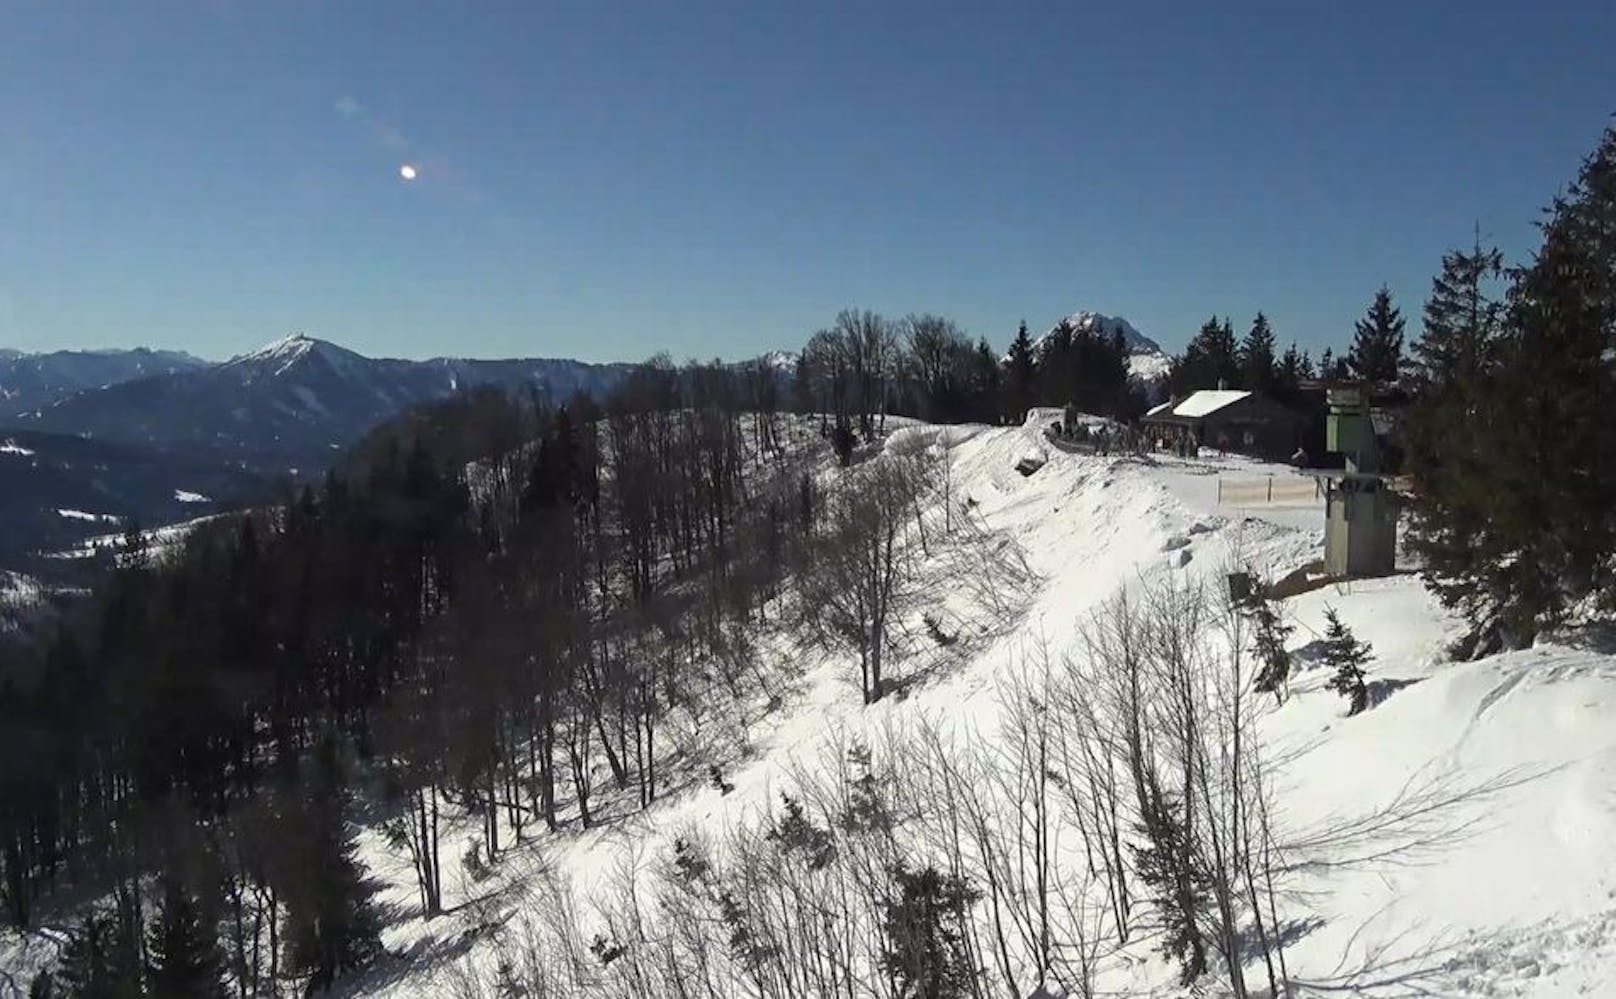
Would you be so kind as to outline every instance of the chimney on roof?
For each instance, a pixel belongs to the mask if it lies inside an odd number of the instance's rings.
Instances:
[[[1217,388],[1220,392],[1226,390],[1226,383],[1225,379],[1220,378],[1217,384]]]

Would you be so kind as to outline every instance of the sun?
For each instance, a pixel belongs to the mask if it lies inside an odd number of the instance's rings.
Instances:
[[[402,179],[406,181],[412,181],[416,179],[418,175],[417,169],[414,165],[406,163],[399,167],[399,174]]]

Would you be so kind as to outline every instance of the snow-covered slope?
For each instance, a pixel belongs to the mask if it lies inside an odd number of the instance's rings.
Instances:
[[[1326,587],[1287,602],[1283,613],[1298,627],[1290,645],[1308,663],[1332,607],[1377,653],[1369,668],[1373,708],[1350,719],[1318,670],[1304,670],[1282,707],[1265,700],[1259,731],[1276,767],[1276,821],[1303,860],[1285,903],[1288,973],[1303,995],[1599,995],[1616,980],[1616,679],[1616,657],[1578,644],[1549,645],[1473,663],[1445,663],[1443,649],[1455,626],[1410,575]],[[863,707],[849,680],[854,668],[775,634],[760,645],[760,656],[799,657],[809,665],[778,709],[731,721],[751,755],[724,770],[732,791],[697,785],[621,822],[513,851],[490,883],[461,880],[462,914],[428,924],[406,917],[388,928],[386,943],[418,964],[394,968],[359,988],[365,994],[418,995],[491,979],[500,934],[572,897],[580,941],[611,930],[608,899],[629,870],[667,860],[677,837],[699,834],[721,843],[727,831],[761,821],[788,791],[847,750],[930,728],[991,745],[1004,719],[1005,691],[1047,655],[1082,655],[1081,629],[1090,612],[1122,589],[1196,580],[1216,588],[1233,566],[1251,566],[1275,578],[1319,556],[1318,512],[1218,509],[1216,478],[1293,474],[1276,466],[1076,456],[1053,450],[1035,430],[912,425],[893,433],[888,449],[947,453],[953,504],[1021,551],[1038,579],[998,618],[974,605],[964,574],[937,591],[929,613],[982,625],[982,639],[962,661],[935,671],[901,696]],[[1149,934],[1104,956],[1096,979],[1105,994],[1180,995],[1173,968],[1153,952]],[[393,882],[387,897],[405,911],[413,903],[406,865],[372,837],[369,862]],[[1017,474],[1013,466],[1032,453],[1046,462],[1034,475]],[[468,940],[468,928],[484,923],[496,928]]]
[[[516,845],[485,875],[460,866],[456,844],[476,837],[476,819],[445,834],[447,915],[420,920],[409,860],[373,829],[363,837],[365,862],[382,883],[389,957],[345,990],[357,995],[493,995],[501,955],[586,983],[580,994],[621,994],[587,942],[625,938],[624,900],[650,925],[667,917],[647,882],[668,864],[678,840],[702,839],[718,848],[778,811],[781,793],[810,785],[847,761],[850,747],[915,744],[924,735],[990,749],[1004,746],[1008,707],[1048,660],[1086,655],[1082,631],[1092,612],[1119,592],[1198,582],[1217,590],[1237,565],[1277,577],[1319,556],[1322,514],[1315,508],[1233,510],[1217,506],[1218,479],[1294,475],[1288,468],[1252,463],[1090,457],[1056,451],[1035,428],[932,427],[899,421],[886,452],[946,454],[949,483],[927,511],[934,533],[923,558],[933,583],[904,629],[925,636],[919,615],[930,615],[958,638],[947,656],[920,637],[894,671],[902,691],[868,707],[860,704],[854,663],[819,652],[778,627],[758,632],[756,654],[762,668],[792,677],[774,703],[673,722],[663,737],[685,739],[692,758],[719,760],[727,788],[689,779],[642,813],[625,797],[599,807],[613,820]],[[1278,904],[1293,995],[1603,996],[1616,980],[1616,659],[1579,635],[1474,663],[1448,663],[1443,649],[1457,628],[1411,575],[1314,589],[1281,605],[1302,670],[1283,705],[1262,698],[1258,728],[1274,791],[1273,818],[1292,870]],[[1097,995],[1223,995],[1211,979],[1196,993],[1178,985],[1175,968],[1155,952],[1149,903],[1135,899],[1140,930],[1126,945],[1101,947],[1095,968]],[[1368,667],[1372,707],[1351,719],[1315,664],[1326,609],[1333,609],[1376,653]],[[0,967],[25,968],[51,949],[46,937],[0,942]],[[1053,832],[1072,872],[1079,870],[1077,832],[1064,824]],[[987,580],[983,550],[1029,570]],[[716,923],[704,928],[715,962],[729,949],[729,929]],[[973,522],[990,542],[980,549],[960,540]],[[1029,455],[1044,463],[1029,476],[1014,470]],[[1264,978],[1255,952],[1246,969],[1253,984]],[[1020,995],[1032,990],[1032,972],[1023,966]]]

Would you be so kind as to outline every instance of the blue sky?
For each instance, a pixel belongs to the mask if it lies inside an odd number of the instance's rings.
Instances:
[[[797,344],[844,306],[941,312],[1002,346],[1023,317],[1037,329],[1080,307],[1124,316],[1174,350],[1214,311],[1244,327],[1263,308],[1281,337],[1314,349],[1341,342],[1382,281],[1415,320],[1443,249],[1466,241],[1477,222],[1517,259],[1533,248],[1533,224],[1616,111],[1616,5],[1606,2],[1114,4],[672,3],[245,2],[39,3],[8,3],[0,39],[0,345],[28,348],[152,344],[223,358],[297,330],[375,354],[637,358],[661,348],[679,356],[740,356]]]

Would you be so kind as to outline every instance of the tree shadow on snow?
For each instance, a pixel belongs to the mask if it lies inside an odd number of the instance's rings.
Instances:
[[[1554,642],[1568,647],[1607,655],[1616,654],[1616,622],[1601,621],[1568,628],[1557,632],[1551,636]]]
[[[1411,926],[1354,954],[1358,941],[1370,927],[1380,922],[1384,913],[1378,913],[1363,922],[1349,940],[1340,963],[1323,977],[1293,977],[1288,984],[1292,995],[1373,997],[1379,999],[1398,997],[1442,997],[1513,992],[1510,986],[1524,984],[1537,974],[1538,961],[1529,959],[1529,952],[1543,943],[1531,934],[1503,931],[1483,933],[1442,931],[1418,943],[1405,946],[1409,940],[1419,940],[1421,927]]]
[[[1376,708],[1397,692],[1420,682],[1425,678],[1400,679],[1396,678],[1377,678],[1366,684],[1366,710]]]
[[[1290,652],[1293,664],[1303,671],[1315,669],[1324,665],[1328,644],[1323,639],[1315,639]]]

